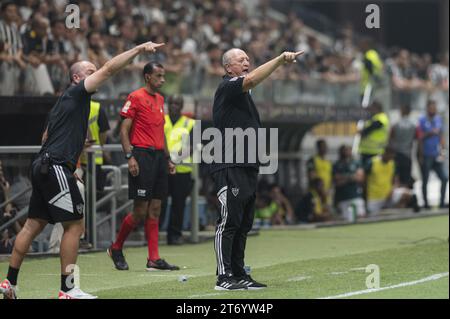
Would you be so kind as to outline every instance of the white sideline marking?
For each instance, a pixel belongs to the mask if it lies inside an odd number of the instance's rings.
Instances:
[[[350,271],[357,271],[364,270],[367,268],[365,267],[358,267],[356,268],[351,268]]]
[[[311,276],[300,276],[296,277],[290,278],[286,281],[290,282],[293,282],[305,280],[311,278]]]
[[[213,296],[221,295],[224,293],[208,293],[210,294],[206,294],[192,295],[188,297],[190,298],[204,297]]]
[[[430,281],[441,279],[441,278],[449,276],[449,272],[444,273],[436,274],[414,281],[408,282],[407,282],[380,288],[369,289],[351,292],[343,294],[338,295],[319,298],[317,299],[335,299],[348,297],[358,295],[371,293],[391,289],[403,287],[410,286]]]
[[[349,271],[344,271],[342,272],[331,272],[330,275],[336,275],[347,274],[348,272]]]

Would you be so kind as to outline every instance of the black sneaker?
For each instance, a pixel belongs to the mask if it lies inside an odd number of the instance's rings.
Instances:
[[[122,250],[117,249],[113,249],[112,246],[107,249],[107,253],[111,258],[117,270],[129,270],[129,267],[127,263],[123,254]]]
[[[265,284],[263,284],[256,281],[250,276],[249,275],[245,275],[245,276],[235,278],[238,283],[241,284],[245,285],[250,290],[256,290],[265,288],[268,286]]]
[[[249,288],[245,285],[238,282],[235,278],[230,276],[231,277],[226,277],[218,278],[216,285],[214,289],[216,290],[235,291],[246,290]]]
[[[167,244],[170,245],[183,245],[184,243],[184,241],[182,237],[177,237],[179,238],[169,239],[168,240]]]
[[[173,271],[181,269],[178,266],[172,265],[168,263],[163,259],[159,259],[155,261],[149,260],[147,262],[146,270],[149,271],[160,270]]]

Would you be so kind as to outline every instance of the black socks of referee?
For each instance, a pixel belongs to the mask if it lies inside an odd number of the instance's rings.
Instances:
[[[12,268],[14,267],[9,266],[7,277],[7,278],[11,285],[15,286],[17,285],[17,281],[18,275],[20,269]]]

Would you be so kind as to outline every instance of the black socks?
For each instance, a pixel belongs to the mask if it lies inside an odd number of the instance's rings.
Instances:
[[[12,268],[14,267],[9,266],[7,277],[7,278],[11,285],[16,286],[17,284],[17,280],[18,274],[20,269]]]

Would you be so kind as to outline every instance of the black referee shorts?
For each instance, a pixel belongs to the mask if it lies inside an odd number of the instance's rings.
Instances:
[[[77,185],[76,179],[68,168],[62,165],[57,165],[53,164],[49,166],[48,174],[44,175],[40,173],[41,167],[41,159],[39,158],[32,163],[32,193],[29,208],[28,218],[36,218],[45,220],[52,224],[60,222],[74,221],[82,219],[84,215],[84,201]]]
[[[134,178],[129,172],[129,199],[135,199],[147,200],[156,199],[162,200],[167,197],[168,189],[168,163],[163,150],[158,150],[144,149],[135,147],[132,152],[134,157],[138,163],[139,167],[139,174]]]

